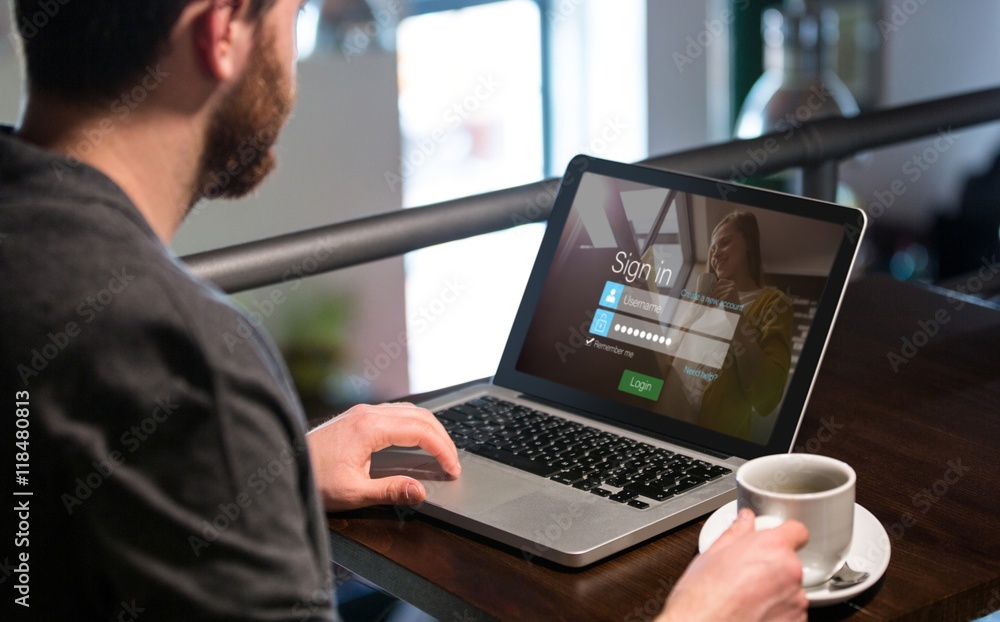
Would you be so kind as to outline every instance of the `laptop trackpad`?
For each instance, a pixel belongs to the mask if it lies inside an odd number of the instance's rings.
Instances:
[[[463,455],[461,475],[455,479],[451,478],[430,455],[420,449],[390,448],[373,454],[370,472],[372,479],[396,475],[405,475],[420,480],[426,488],[428,502],[446,509],[456,510],[468,516],[484,512],[536,491],[542,482],[532,476],[516,473],[500,472],[504,467],[477,457]]]

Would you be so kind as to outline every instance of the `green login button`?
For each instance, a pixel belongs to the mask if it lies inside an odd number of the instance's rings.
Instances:
[[[629,393],[644,398],[655,401],[659,398],[663,385],[663,380],[652,377],[626,369],[623,374],[618,389],[623,392]]]

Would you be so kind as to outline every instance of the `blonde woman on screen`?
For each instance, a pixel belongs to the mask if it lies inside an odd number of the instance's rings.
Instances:
[[[766,416],[773,412],[781,401],[789,372],[791,347],[792,305],[787,296],[779,290],[764,285],[760,236],[756,217],[748,211],[734,211],[725,216],[713,230],[708,260],[709,272],[717,278],[709,294],[712,298],[742,306],[742,313],[722,368],[714,371],[719,375],[705,386],[698,415],[700,425],[740,438],[749,439],[751,432],[751,415],[753,411]]]

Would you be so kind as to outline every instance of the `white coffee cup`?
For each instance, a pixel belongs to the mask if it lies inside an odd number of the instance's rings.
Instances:
[[[750,460],[739,468],[736,474],[738,509],[751,508],[758,517],[756,525],[758,529],[774,527],[791,518],[802,522],[809,531],[809,541],[797,554],[803,565],[803,587],[817,586],[830,579],[846,560],[853,536],[856,475],[853,469],[844,462],[828,457],[809,454],[778,454]]]

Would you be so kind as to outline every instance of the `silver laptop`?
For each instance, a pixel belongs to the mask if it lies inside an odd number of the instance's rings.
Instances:
[[[459,479],[448,478],[429,455],[417,449],[390,448],[373,456],[373,477],[406,473],[424,482],[429,495],[416,511],[497,541],[514,554],[574,567],[585,566],[715,510],[735,498],[735,470],[749,458],[791,450],[867,223],[863,210],[687,175],[580,156],[571,161],[556,198],[547,229],[496,375],[491,381],[421,404],[435,413],[459,446],[463,471]]]

